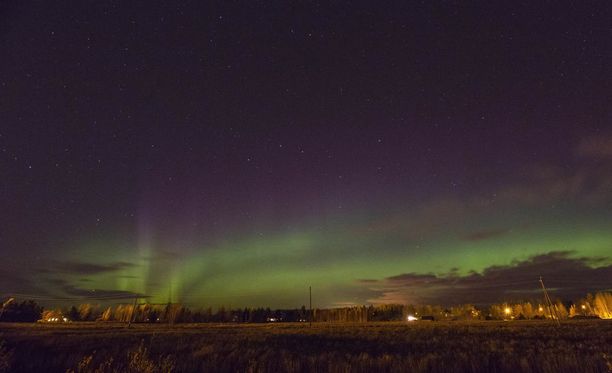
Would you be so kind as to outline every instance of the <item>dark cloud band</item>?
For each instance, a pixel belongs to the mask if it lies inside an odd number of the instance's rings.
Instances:
[[[472,272],[463,276],[453,273],[439,275],[431,274],[407,273],[388,277],[378,281],[361,282],[362,285],[368,286],[373,290],[378,292],[378,296],[369,301],[373,303],[408,303],[449,304],[465,303],[484,304],[510,300],[533,299],[539,297],[540,286],[539,281],[540,275],[544,278],[553,296],[563,299],[577,299],[591,292],[609,290],[612,285],[612,265],[608,259],[604,261],[600,258],[572,258],[572,252],[558,251],[535,256],[523,261],[516,261],[509,265],[488,267],[481,273]],[[600,267],[592,267],[592,263],[599,263]]]

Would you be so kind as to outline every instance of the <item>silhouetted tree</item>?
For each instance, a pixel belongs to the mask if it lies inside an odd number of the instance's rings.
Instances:
[[[0,321],[17,322],[35,322],[40,319],[41,319],[43,308],[33,301],[29,300],[18,303],[11,303],[5,306],[2,313],[2,317]]]
[[[80,314],[77,308],[73,305],[69,310],[67,316],[68,314],[68,318],[72,321],[80,321]]]

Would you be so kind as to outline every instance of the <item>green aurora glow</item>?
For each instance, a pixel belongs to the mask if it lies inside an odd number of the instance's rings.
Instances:
[[[576,221],[553,219],[554,213],[540,214],[542,218],[530,224],[518,222],[515,227],[488,239],[474,240],[463,239],[461,235],[466,226],[477,226],[476,222],[436,227],[420,239],[408,238],[403,229],[409,229],[410,225],[363,233],[363,221],[339,224],[334,227],[296,229],[292,232],[257,235],[225,240],[214,245],[193,247],[188,254],[174,254],[171,247],[150,242],[148,247],[131,248],[107,241],[84,245],[77,250],[78,254],[66,259],[100,263],[111,258],[136,264],[119,271],[88,276],[86,286],[95,289],[115,289],[150,295],[149,301],[154,303],[172,301],[195,305],[210,305],[298,307],[306,303],[308,286],[314,286],[316,305],[327,306],[343,303],[366,304],[374,295],[357,281],[361,279],[380,279],[402,273],[429,273],[444,274],[453,271],[464,275],[471,271],[480,272],[488,267],[508,265],[518,260],[525,260],[534,255],[554,251],[570,251],[581,257],[606,257],[612,244],[612,233],[608,223],[598,219]],[[488,227],[509,219],[500,218],[487,221]],[[608,260],[597,265],[611,264]]]

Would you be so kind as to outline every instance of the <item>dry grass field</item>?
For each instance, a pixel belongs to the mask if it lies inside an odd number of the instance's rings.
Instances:
[[[125,324],[105,323],[27,324],[0,324],[0,371],[23,372],[168,372],[297,372],[301,371],[340,372],[451,372],[612,372],[612,321],[566,321],[559,328],[546,321],[514,321],[381,323],[339,324],[316,323],[311,327],[306,324],[195,324],[163,325],[137,324],[127,329]]]

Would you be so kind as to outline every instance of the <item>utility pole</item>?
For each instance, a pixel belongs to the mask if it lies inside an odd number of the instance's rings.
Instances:
[[[169,280],[168,295],[168,303],[171,304],[172,302],[172,287],[171,280]]]
[[[309,321],[309,326],[312,327],[312,320],[313,316],[312,307],[312,288],[313,287],[309,286],[309,316],[310,314]]]
[[[541,276],[540,277],[539,281],[543,290],[546,305],[549,311],[549,313],[552,319],[556,322],[557,326],[560,326],[560,323],[558,315],[554,307],[543,282],[543,280]],[[553,313],[553,309],[554,311],[554,316]]]
[[[134,299],[133,305],[128,322],[127,328],[129,328],[132,322],[133,322],[133,318],[135,314],[135,310],[138,298],[138,297],[137,293]]]

